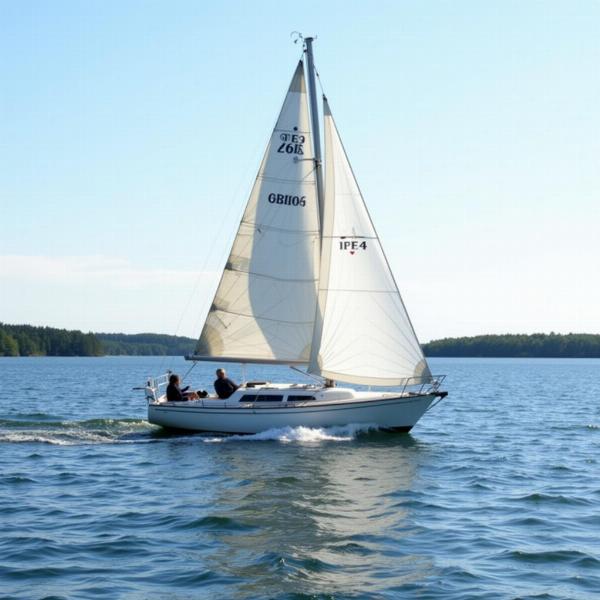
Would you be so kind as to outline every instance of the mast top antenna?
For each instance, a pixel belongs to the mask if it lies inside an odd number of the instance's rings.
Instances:
[[[297,31],[293,31],[289,34],[295,44],[301,41],[305,44],[307,43],[305,42],[311,42],[317,39],[317,36],[307,36],[305,37],[301,32]]]
[[[304,37],[301,32],[296,31],[292,31],[290,34],[290,38],[291,37],[294,44],[298,43],[300,41],[304,41]]]

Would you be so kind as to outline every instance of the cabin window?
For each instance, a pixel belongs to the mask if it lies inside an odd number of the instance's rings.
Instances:
[[[283,395],[274,395],[268,394],[270,395],[262,394],[264,395],[256,394],[245,394],[240,398],[239,402],[281,402],[283,399]]]
[[[257,395],[255,394],[246,394],[242,396],[239,401],[242,402],[252,402],[256,401]]]
[[[283,399],[283,395],[260,395],[256,398],[258,402],[281,402]]]
[[[315,396],[305,395],[289,395],[288,398],[288,402],[314,401],[315,400]]]

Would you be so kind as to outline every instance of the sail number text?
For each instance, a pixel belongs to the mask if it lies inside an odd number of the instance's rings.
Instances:
[[[274,204],[286,205],[291,206],[299,206],[304,207],[306,204],[306,196],[299,196],[284,194],[280,194],[270,193],[268,196],[269,203]]]
[[[358,249],[367,250],[367,241],[358,242],[360,241],[355,241],[341,240],[339,243],[339,250],[345,250],[349,251],[353,255]]]
[[[287,133],[281,133],[279,137],[281,142],[277,150],[278,153],[302,155],[304,154],[303,149],[303,145],[305,141],[305,136],[297,134]]]

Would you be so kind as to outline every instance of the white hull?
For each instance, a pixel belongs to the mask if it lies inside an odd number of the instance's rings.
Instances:
[[[148,405],[148,422],[166,427],[198,431],[246,434],[257,433],[269,429],[290,426],[323,427],[344,425],[352,423],[374,424],[382,428],[404,431],[409,431],[432,404],[438,395],[434,393],[415,395],[374,394],[355,392],[352,398],[327,398],[328,393],[320,394],[319,400],[290,404],[256,403],[252,405],[237,401],[202,400],[186,402],[165,402],[161,399]]]

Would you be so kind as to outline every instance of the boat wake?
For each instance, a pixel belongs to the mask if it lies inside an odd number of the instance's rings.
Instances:
[[[201,434],[191,431],[187,432],[167,430],[138,419],[94,419],[77,421],[73,420],[58,420],[50,415],[22,415],[28,420],[0,419],[0,443],[38,443],[65,446],[92,444],[131,444],[163,441],[176,437],[198,436],[205,443],[276,441],[286,443],[347,442],[362,434],[376,431],[380,428],[374,424],[350,424],[342,426],[322,427],[291,426],[266,430],[256,434],[234,435]]]
[[[215,437],[208,437],[203,440],[207,443],[219,443],[243,441],[255,442],[258,441],[277,441],[285,443],[297,442],[310,443],[326,441],[343,442],[354,440],[358,435],[374,431],[379,430],[378,426],[374,424],[362,424],[358,423],[341,426],[321,427],[309,427],[303,426],[275,428],[266,430],[255,434],[245,435],[234,435]]]
[[[36,420],[26,420],[0,419],[0,443],[42,443],[65,446],[86,444],[127,443],[136,443],[152,441],[151,434],[161,430],[145,421],[137,419],[92,419],[79,421],[61,420],[54,420],[48,415],[29,415],[29,419],[37,416]]]

